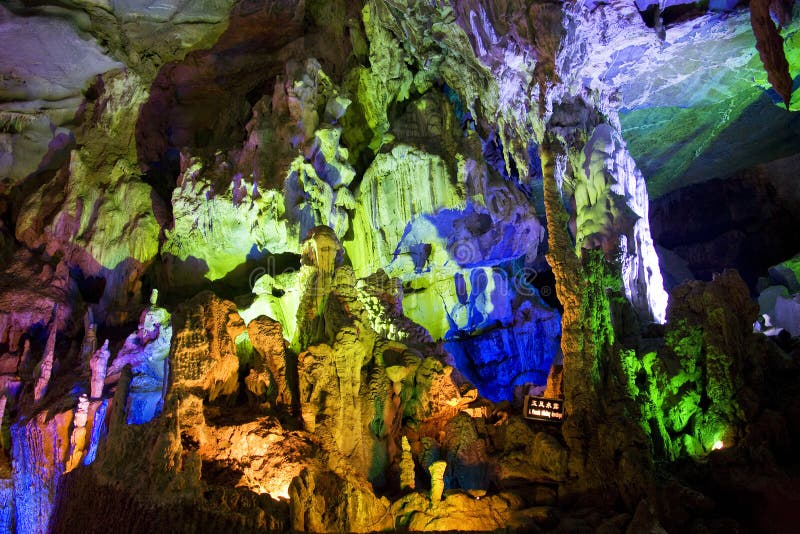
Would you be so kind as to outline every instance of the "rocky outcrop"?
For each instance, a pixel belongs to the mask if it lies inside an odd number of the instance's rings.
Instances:
[[[632,354],[625,356],[623,363],[628,375],[628,388],[633,396],[646,401],[642,406],[641,423],[652,439],[655,453],[673,459],[681,455],[702,456],[716,447],[728,446],[741,440],[746,423],[758,410],[757,399],[764,380],[762,367],[766,350],[750,326],[757,316],[757,306],[750,300],[748,289],[735,271],[726,271],[710,282],[689,282],[673,290],[665,349],[659,353],[652,352],[638,357]]]
[[[16,365],[4,373],[15,374],[24,354],[24,343],[32,337],[32,326],[37,325],[47,325],[52,321],[54,326],[60,325],[65,329],[72,310],[69,298],[74,291],[67,266],[61,262],[54,265],[42,261],[33,254],[25,250],[21,250],[15,253],[0,276],[0,282],[4,290],[0,296],[0,340],[7,345],[7,354],[15,356]],[[32,372],[32,368],[23,371]]]
[[[121,68],[123,64],[108,56],[94,39],[82,39],[78,30],[68,18],[48,17],[44,12],[34,16],[15,15],[5,5],[0,12],[0,33],[5,41],[15,43],[15,50],[4,51],[1,62],[4,76],[0,91],[3,96],[3,103],[0,107],[0,143],[4,148],[0,163],[0,173],[9,180],[8,189],[18,184],[32,173],[59,168],[74,139],[70,125],[83,99],[82,93],[95,77],[109,71]]]
[[[371,421],[379,415],[368,398],[362,398],[361,394],[368,386],[366,373],[361,370],[372,357],[372,348],[366,338],[356,335],[356,329],[348,329],[339,332],[333,345],[316,345],[298,357],[300,399],[304,425],[307,430],[320,435],[323,441],[332,445],[360,472],[366,474],[377,460],[378,464],[376,473],[382,474],[386,459],[373,458],[374,446],[366,430]]]
[[[237,392],[238,388],[239,361],[236,350],[235,339],[244,332],[245,326],[232,302],[222,300],[211,292],[203,292],[185,304],[175,315],[173,324],[175,335],[174,346],[170,360],[171,385],[174,390],[187,391],[212,401],[219,397],[229,396]]]
[[[290,486],[293,480],[310,466],[314,466],[324,458],[317,458],[318,446],[308,435],[286,430],[272,417],[250,418],[244,422],[231,421],[220,411],[210,410],[212,416],[202,430],[203,441],[199,450],[203,460],[203,479],[209,483],[222,486],[233,485],[245,488],[258,495],[266,494],[277,500],[285,501],[290,498]]]
[[[51,516],[56,504],[57,489],[61,477],[65,471],[69,453],[69,431],[73,415],[70,410],[49,420],[44,413],[30,420],[18,423],[11,428],[14,490],[13,495],[14,507],[14,528],[16,532],[48,533]]]
[[[431,507],[426,499],[418,494],[413,494],[392,505],[402,524],[412,531],[458,531],[489,532],[504,528],[523,529],[536,529],[536,523],[545,525],[553,523],[553,511],[548,507],[538,507],[526,508],[522,499],[511,493],[501,493],[477,499],[468,493],[453,492],[446,493],[442,501],[434,501]]]
[[[567,473],[567,450],[552,435],[542,432],[534,432],[520,417],[509,417],[508,424],[499,426],[494,439],[500,453],[493,461],[496,477],[500,487],[509,488],[543,480],[562,481]]]
[[[290,488],[292,526],[295,530],[303,532],[371,532],[392,529],[394,524],[389,501],[385,498],[380,499],[374,496],[368,484],[345,479],[331,472],[315,472],[305,468],[293,481]]]
[[[259,316],[248,324],[247,330],[248,338],[254,350],[250,373],[245,379],[248,390],[258,402],[267,402],[269,406],[279,406],[289,407],[292,403],[291,394],[288,383],[290,375],[287,371],[286,350],[281,324],[264,316]]]
[[[45,258],[60,256],[67,269],[77,269],[84,279],[98,278],[100,289],[96,310],[107,322],[115,324],[128,320],[141,299],[141,277],[158,250],[158,238],[164,212],[163,204],[151,195],[152,189],[140,180],[140,172],[136,166],[134,131],[136,111],[147,95],[141,79],[133,73],[114,73],[96,82],[94,98],[86,102],[83,109],[84,127],[79,138],[82,147],[71,151],[67,160],[51,180],[33,186],[17,209],[15,234],[18,240],[31,249],[44,249]]]

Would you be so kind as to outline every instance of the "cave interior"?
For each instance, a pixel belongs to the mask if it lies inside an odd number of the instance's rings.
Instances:
[[[5,0],[0,6],[0,533],[187,532],[792,532],[800,520],[800,80],[800,1],[790,0],[115,0]]]

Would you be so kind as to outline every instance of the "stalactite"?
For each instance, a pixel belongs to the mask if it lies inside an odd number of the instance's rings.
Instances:
[[[789,72],[789,66],[783,48],[783,40],[770,15],[771,0],[751,0],[750,4],[751,24],[756,40],[756,46],[765,69],[770,83],[783,100],[788,111],[792,94],[792,79]]]

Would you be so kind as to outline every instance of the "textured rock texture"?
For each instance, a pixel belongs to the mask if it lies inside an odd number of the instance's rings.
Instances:
[[[222,300],[210,292],[203,292],[188,302],[175,318],[175,342],[170,367],[173,388],[185,390],[213,401],[218,397],[231,395],[237,391],[239,363],[234,340],[246,329],[232,302]]]
[[[651,196],[657,197],[686,185],[729,175],[733,171],[741,170],[794,154],[798,132],[797,114],[784,110],[784,97],[773,89],[760,59],[748,12],[744,9],[709,13],[692,20],[667,26],[663,40],[654,39],[654,32],[644,32],[630,40],[632,17],[619,35],[625,42],[605,48],[605,79],[619,87],[622,107],[621,121],[626,139],[647,180]],[[798,28],[796,15],[791,22],[781,22],[781,36],[773,35],[787,44],[773,49],[773,57],[778,61],[780,49],[784,48],[789,65],[787,77],[795,79],[800,71],[797,53]],[[768,24],[778,33],[768,13],[760,24]],[[796,110],[799,102],[796,93],[788,106]],[[712,82],[702,73],[714,72]],[[758,146],[758,151],[750,150],[749,146]]]
[[[696,454],[710,451],[718,441],[722,444],[741,441],[744,424],[757,410],[758,394],[763,386],[764,340],[747,331],[757,316],[757,305],[751,301],[745,284],[734,271],[726,271],[711,282],[690,282],[673,289],[664,352],[649,353],[638,359],[630,354],[624,360],[631,393],[649,398],[643,405],[642,422],[645,431],[654,435],[654,446],[658,454],[674,458],[685,452]]]

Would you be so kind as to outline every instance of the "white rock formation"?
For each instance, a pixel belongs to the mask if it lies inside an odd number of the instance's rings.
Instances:
[[[107,363],[110,356],[110,352],[108,348],[109,341],[107,338],[103,345],[97,350],[93,354],[90,361],[91,375],[90,395],[92,399],[98,399],[102,397],[107,368]]]

